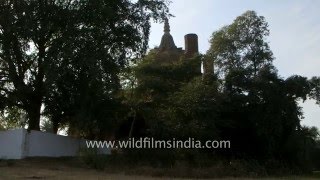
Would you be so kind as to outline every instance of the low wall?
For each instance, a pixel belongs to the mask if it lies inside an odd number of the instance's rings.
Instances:
[[[37,131],[31,131],[27,139],[28,143],[28,147],[27,151],[28,157],[34,157],[38,156],[43,157],[53,157],[70,156],[74,156],[78,154],[80,146],[80,140],[69,137],[61,136],[49,133],[45,133]]]
[[[81,148],[86,148],[85,143],[86,144],[84,139],[77,139],[65,136],[62,136],[50,133],[46,133],[37,131],[32,131],[28,133],[26,130],[22,129],[17,129],[19,130],[0,131],[0,159],[22,159],[28,157],[66,157],[77,156]],[[106,149],[102,149],[98,151],[102,154],[110,154],[110,150]]]
[[[18,130],[0,131],[0,159],[19,159],[23,158],[24,141],[26,131],[25,133],[25,131],[21,129],[16,129]]]

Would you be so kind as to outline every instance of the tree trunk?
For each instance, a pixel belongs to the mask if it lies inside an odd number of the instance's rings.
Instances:
[[[28,121],[28,129],[29,131],[32,130],[40,131],[40,119],[41,111],[40,113],[41,109],[41,103],[36,103],[38,104],[32,104],[32,106],[28,108],[28,111],[27,112],[29,120]]]
[[[136,119],[136,112],[134,109],[133,116],[133,121],[132,121],[129,133],[129,137],[130,139],[133,135],[134,128]]]
[[[53,133],[56,134],[58,133],[59,127],[59,119],[55,117],[56,118],[52,118],[52,124],[53,128],[52,126],[53,130]]]

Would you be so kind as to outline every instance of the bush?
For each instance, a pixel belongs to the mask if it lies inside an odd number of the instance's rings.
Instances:
[[[172,167],[175,163],[177,158],[176,155],[175,151],[168,149],[130,149],[123,154],[124,157],[125,155],[125,160],[129,165],[132,164],[137,164],[137,163],[142,166],[148,166],[160,168]]]
[[[108,161],[108,155],[102,155],[98,154],[97,149],[91,149],[85,148],[80,150],[80,158],[85,164],[91,168],[99,170],[104,170]]]

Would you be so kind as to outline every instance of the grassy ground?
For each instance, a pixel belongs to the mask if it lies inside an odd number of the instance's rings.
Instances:
[[[48,179],[57,180],[90,179],[121,179],[125,180],[130,179],[153,180],[162,179],[168,179],[168,177],[156,177],[138,176],[134,175],[126,174],[128,171],[124,169],[117,169],[117,171],[112,170],[98,171],[88,168],[81,163],[77,160],[73,159],[25,159],[27,160],[11,161],[0,161],[0,180],[23,179]],[[266,179],[316,179],[320,179],[320,173],[311,177],[295,177],[273,178],[263,178]],[[239,179],[237,178],[223,178],[226,179]],[[241,179],[247,179],[245,178],[238,178]]]

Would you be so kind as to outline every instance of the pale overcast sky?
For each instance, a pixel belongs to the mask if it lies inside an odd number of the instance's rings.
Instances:
[[[269,24],[270,34],[268,41],[276,59],[274,63],[282,77],[287,77],[294,74],[310,77],[315,76],[320,76],[320,0],[172,0],[173,2],[170,6],[171,13],[176,17],[170,18],[171,33],[178,47],[184,47],[184,35],[188,33],[196,33],[199,38],[199,48],[200,52],[205,53],[209,47],[209,40],[212,33],[223,26],[231,23],[238,16],[248,10],[254,10],[260,15],[264,16]],[[305,118],[301,123],[310,126],[317,126],[320,130],[320,106],[316,105],[314,101],[309,100],[302,104]],[[152,24],[149,47],[151,48],[160,44],[161,37],[163,33],[163,24]]]

